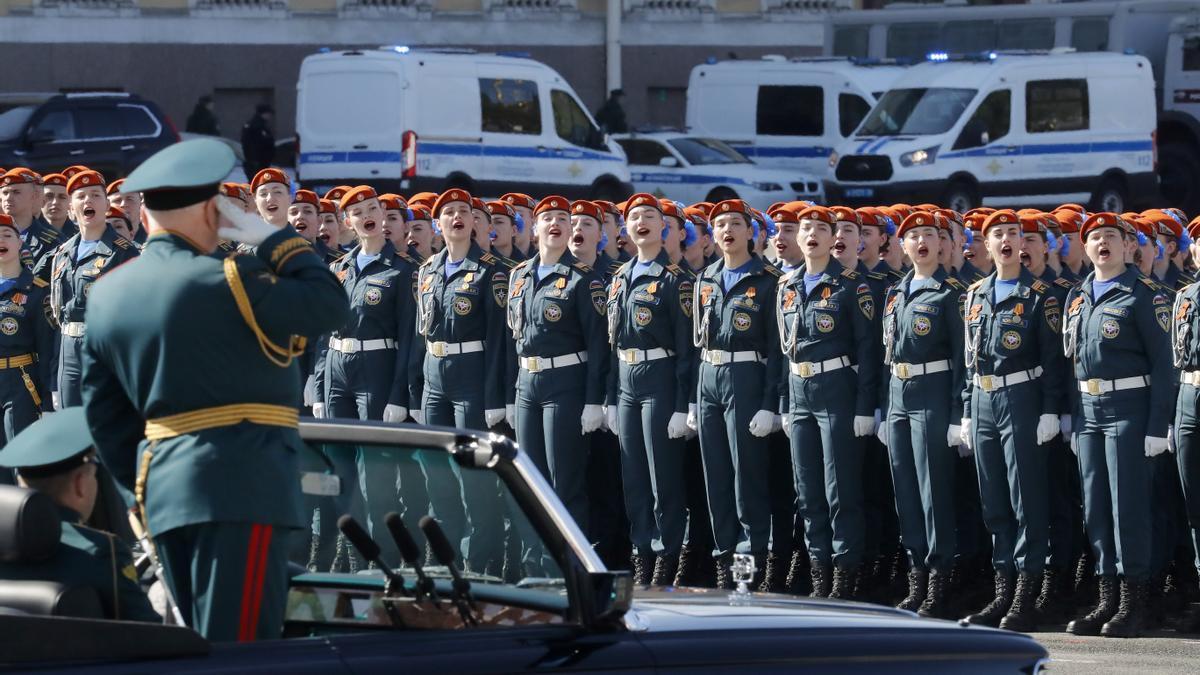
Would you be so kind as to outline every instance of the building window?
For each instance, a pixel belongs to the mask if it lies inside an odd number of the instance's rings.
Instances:
[[[432,12],[432,0],[339,0],[338,12],[340,16],[363,17],[412,16]]]
[[[37,0],[34,5],[33,12],[35,16],[93,16],[100,17],[123,16],[135,16],[139,14],[135,0]]]
[[[625,12],[641,11],[646,13],[663,14],[667,15],[674,14],[693,14],[703,12],[710,12],[715,10],[716,0],[623,0]]]
[[[480,79],[482,130],[486,132],[538,135],[542,130],[540,105],[536,81],[501,79]]]
[[[519,12],[526,11],[537,12],[573,10],[577,8],[576,0],[483,0],[483,9],[495,12],[515,11]]]
[[[931,51],[935,51],[940,35],[940,26],[935,23],[901,23],[888,27],[886,56],[890,58],[905,58],[922,59]]]
[[[869,26],[847,26],[834,28],[833,47],[834,56],[857,57],[865,58],[869,55]]]
[[[260,16],[264,17],[285,16],[287,12],[287,5],[286,0],[192,0],[191,10],[193,14],[216,16],[227,15],[239,17]]]
[[[1070,46],[1081,52],[1091,52],[1104,51],[1108,50],[1109,32],[1109,18],[1085,18],[1073,20]]]
[[[996,24],[992,21],[951,21],[942,26],[942,37],[937,51],[942,51],[952,54],[962,54],[977,53],[993,49],[996,43]]]
[[[1033,133],[1079,130],[1087,129],[1089,125],[1089,109],[1087,79],[1063,79],[1056,80],[1031,81],[1026,84],[1026,123],[1028,132]]]
[[[1054,48],[1055,36],[1054,19],[1033,19],[1008,20],[999,22],[996,43],[998,49],[1007,50],[1048,50]]]
[[[818,86],[781,86],[769,85],[759,87],[757,100],[756,133],[762,135],[799,136],[819,136],[824,134],[824,112],[823,89]]]

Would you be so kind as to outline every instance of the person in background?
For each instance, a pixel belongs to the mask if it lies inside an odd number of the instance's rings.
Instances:
[[[273,109],[269,104],[261,103],[256,106],[255,113],[243,127],[241,134],[241,143],[244,159],[243,164],[246,176],[254,176],[271,165],[274,159],[275,147],[275,140],[272,129],[272,123],[274,115]]]
[[[198,99],[186,122],[185,132],[214,136],[221,136],[218,120],[214,112],[214,101],[211,95],[205,94]]]
[[[623,89],[615,89],[610,92],[609,97],[601,108],[596,112],[595,119],[605,133],[612,134],[626,133],[628,129],[626,115],[621,102],[624,96]]]

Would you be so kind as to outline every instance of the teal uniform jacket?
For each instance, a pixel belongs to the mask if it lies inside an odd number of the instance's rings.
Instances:
[[[38,215],[33,220],[31,224],[22,234],[23,245],[22,260],[29,269],[35,270],[35,274],[44,280],[49,281],[50,268],[47,262],[52,257],[55,250],[66,237],[47,222],[42,216]]]
[[[1173,262],[1168,265],[1164,280],[1158,280],[1160,283],[1173,291],[1178,292],[1188,285],[1193,283],[1195,280],[1192,276],[1180,268]]]
[[[232,404],[268,404],[295,409],[301,403],[298,360],[282,365],[270,359],[239,311],[221,260],[206,254],[181,236],[161,231],[151,236],[141,257],[107,275],[92,291],[84,353],[83,400],[96,448],[120,486],[131,492],[139,478],[144,484],[144,504],[150,532],[156,536],[178,527],[211,522],[257,523],[299,528],[302,524],[298,453],[306,451],[295,428],[246,422],[202,430],[155,442],[144,441],[146,420]],[[347,298],[339,282],[292,227],[284,227],[261,242],[255,255],[237,254],[232,259],[260,329],[275,345],[287,345],[291,336],[317,336],[342,326],[348,318]]]
[[[57,506],[63,522],[59,545],[49,560],[35,564],[0,562],[0,579],[19,581],[46,581],[60,583],[68,587],[89,587],[97,591],[106,619],[140,621],[161,623],[162,617],[155,612],[138,582],[137,575],[128,546],[114,535],[82,525],[80,515],[69,508]]]
[[[49,394],[54,388],[54,376],[56,359],[55,340],[55,330],[49,302],[48,284],[28,270],[24,270],[13,287],[0,293],[0,357],[5,358],[27,354],[33,354],[37,361],[35,365],[23,368],[23,374],[28,374],[34,383],[41,401],[40,410],[48,412],[53,410]]]
[[[930,284],[910,294],[909,287],[915,272],[909,271],[902,280],[888,291],[883,313],[884,359],[885,367],[900,363],[917,364],[947,360],[950,364],[952,394],[949,401],[932,400],[924,402],[927,407],[950,405],[949,421],[952,425],[962,418],[962,402],[958,396],[965,384],[963,314],[965,285],[940,268],[935,271]],[[883,395],[881,409],[887,413],[891,379],[889,372],[881,378]],[[902,380],[895,383],[900,387]]]
[[[52,266],[49,274],[52,308],[58,324],[84,321],[90,292],[95,282],[115,268],[139,255],[138,247],[106,226],[93,251],[79,261],[75,257],[81,241],[81,234],[74,235],[55,250],[52,257],[46,257],[41,264]],[[43,272],[39,267],[34,269],[35,276],[41,276]]]

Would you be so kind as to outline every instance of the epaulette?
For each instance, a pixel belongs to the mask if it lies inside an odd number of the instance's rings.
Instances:
[[[1048,290],[1049,286],[1044,282],[1036,278],[1031,285],[1031,289],[1035,292],[1039,294],[1043,294]]]
[[[131,243],[123,237],[117,236],[119,237],[115,237],[113,242],[116,247],[123,249],[128,249]]]
[[[842,270],[841,275],[849,279],[856,279],[859,277],[859,273],[857,271],[847,268]]]
[[[867,277],[876,280],[886,280],[887,276],[885,273],[877,272],[867,272]]]
[[[782,278],[783,272],[777,268],[772,265],[764,265],[764,271],[773,276],[777,278]]]
[[[583,273],[590,273],[593,269],[588,265],[578,261],[573,264],[574,268]]]
[[[39,277],[34,277],[33,282],[34,286],[41,288],[47,287],[49,284],[49,282]]]
[[[1071,289],[1075,286],[1068,281],[1061,277],[1059,277],[1054,280],[1055,284],[1063,288],[1067,289]]]
[[[979,288],[983,285],[987,278],[986,277],[977,281],[967,286],[968,290],[973,291]]]
[[[789,282],[796,271],[793,270],[792,272],[788,272],[780,275],[776,283],[781,286]]]
[[[633,263],[632,259],[619,264],[614,276],[625,274],[631,267]]]
[[[675,275],[679,275],[682,274],[682,269],[677,264],[668,264],[665,268],[667,271]]]
[[[1139,280],[1143,283],[1153,291],[1158,292],[1164,289],[1163,287],[1155,281],[1146,276],[1142,276]]]
[[[431,256],[431,257],[427,259],[420,263],[419,267],[423,268],[431,265],[433,260],[433,256]]]
[[[514,271],[525,268],[529,267],[529,266],[532,261],[532,257],[521,262],[514,267]]]
[[[39,233],[38,238],[42,241],[48,244],[56,243],[60,238],[60,233],[56,230],[50,230],[50,231]]]
[[[480,257],[480,262],[484,264],[491,265],[497,261],[496,257],[490,253],[483,253]]]
[[[349,253],[343,253],[333,261],[330,265],[331,268],[335,266],[344,266],[348,261]],[[234,254],[240,253],[240,251],[235,251]]]
[[[406,253],[400,251],[396,251],[395,255],[404,261],[416,265],[417,261]]]
[[[961,281],[956,278],[952,277],[947,277],[944,282],[951,287],[957,290],[964,290],[966,287]]]

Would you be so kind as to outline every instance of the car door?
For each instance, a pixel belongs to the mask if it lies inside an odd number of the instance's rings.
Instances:
[[[609,151],[604,135],[572,93],[563,89],[551,88],[550,101],[554,135],[551,141],[551,155],[548,167],[559,180],[567,186],[564,192],[583,192],[582,196],[587,196],[588,188],[599,178],[621,164],[621,160]]]
[[[79,141],[74,113],[68,108],[51,104],[34,113],[26,130],[22,147],[13,151],[17,158],[26,166],[42,174],[57,172],[72,164],[80,163],[84,149]]]
[[[86,102],[74,109],[75,120],[78,139],[69,152],[72,159],[68,164],[82,164],[100,172],[110,181],[123,176],[122,147],[130,147],[116,103],[105,101]]]
[[[162,147],[163,142],[160,138],[164,130],[157,116],[144,104],[137,102],[117,103],[116,108],[121,122],[122,138],[117,147],[119,162],[119,176],[127,175],[145,159]]]
[[[685,193],[687,187],[683,182],[683,174],[686,170],[679,159],[661,141],[644,138],[626,138],[619,141],[626,153],[631,172],[632,180],[637,191],[650,193],[661,198],[668,195],[691,204],[700,199]],[[676,166],[662,166],[661,161],[667,158],[675,159]]]

